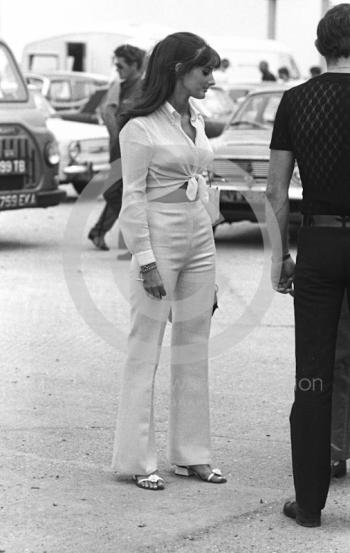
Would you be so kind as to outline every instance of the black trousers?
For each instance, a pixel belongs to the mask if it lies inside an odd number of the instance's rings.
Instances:
[[[298,240],[298,251],[295,278],[295,296],[294,300],[295,312],[296,366],[295,396],[290,417],[293,471],[296,499],[300,507],[312,513],[317,513],[324,507],[328,493],[330,478],[330,447],[333,373],[338,324],[344,292],[350,292],[350,228],[301,227]]]
[[[122,181],[120,180],[115,183],[108,189],[104,195],[105,201],[106,199],[106,204],[101,213],[99,218],[93,228],[91,232],[96,236],[104,237],[105,234],[111,229],[118,218],[122,205],[122,198],[123,190]]]
[[[332,412],[331,452],[332,461],[347,460],[350,456],[350,314],[348,306],[348,298],[344,297],[338,329],[336,350],[333,385]]]

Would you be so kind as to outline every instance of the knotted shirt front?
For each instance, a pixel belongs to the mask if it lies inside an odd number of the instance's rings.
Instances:
[[[194,143],[181,127],[181,115],[167,102],[150,115],[134,118],[128,121],[120,133],[120,139],[123,185],[123,204],[120,216],[120,224],[127,246],[141,266],[155,260],[150,239],[147,215],[147,202],[154,200],[161,201],[161,197],[179,188],[187,181],[187,198],[192,201],[197,197],[198,189],[203,189],[206,185],[202,176],[203,172],[211,168],[213,157],[211,145],[205,134],[203,118],[190,101],[191,124],[197,130]]]

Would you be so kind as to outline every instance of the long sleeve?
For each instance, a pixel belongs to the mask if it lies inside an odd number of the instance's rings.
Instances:
[[[130,252],[135,255],[139,265],[143,265],[155,261],[150,240],[150,235],[147,217],[147,204],[146,191],[147,177],[153,150],[152,142],[144,126],[141,121],[132,119],[125,125],[120,134],[120,141],[123,183],[123,192],[122,209],[120,215],[120,226],[127,246]]]

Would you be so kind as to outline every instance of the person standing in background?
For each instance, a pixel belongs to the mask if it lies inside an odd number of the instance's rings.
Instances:
[[[269,69],[269,66],[267,62],[265,61],[261,61],[258,66],[261,73],[261,80],[264,81],[276,81],[276,79],[275,75],[273,75]]]
[[[285,66],[283,66],[278,69],[278,77],[279,81],[284,82],[288,82],[290,79],[290,74],[289,69]]]
[[[309,70],[310,74],[309,78],[313,78],[319,76],[322,72],[322,70],[320,66],[311,66]]]
[[[114,51],[115,61],[115,65],[121,82],[114,81],[110,87],[104,107],[102,116],[108,130],[110,139],[110,162],[111,164],[120,158],[119,136],[120,124],[120,115],[131,107],[140,92],[141,84],[141,80],[145,55],[145,51],[132,45],[125,44],[120,46]],[[103,250],[109,249],[105,241],[105,235],[111,229],[118,217],[121,209],[123,185],[122,178],[118,178],[104,193],[106,204],[98,220],[94,226],[89,232],[88,237],[98,249]],[[125,254],[121,254],[118,258],[131,258],[127,251]]]

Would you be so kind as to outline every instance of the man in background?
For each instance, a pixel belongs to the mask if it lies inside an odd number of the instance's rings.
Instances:
[[[116,80],[111,84],[104,107],[102,116],[108,130],[110,139],[110,164],[120,159],[119,135],[120,129],[119,118],[122,113],[128,110],[141,90],[141,79],[143,71],[143,67],[145,51],[132,45],[125,44],[118,47],[114,52],[115,60],[115,64],[120,80]],[[103,250],[109,249],[105,241],[105,235],[111,229],[118,217],[121,209],[122,199],[122,178],[118,178],[104,193],[106,204],[98,220],[94,226],[89,232],[88,237],[98,249]],[[126,251],[125,254],[121,254],[118,258],[127,258],[131,256]],[[118,246],[125,248],[122,238]]]
[[[320,66],[311,66],[309,70],[310,74],[310,78],[316,77],[320,75],[322,72],[322,70]]]
[[[276,81],[276,77],[270,72],[268,63],[265,61],[261,61],[258,66],[261,73],[261,77],[262,81]]]

